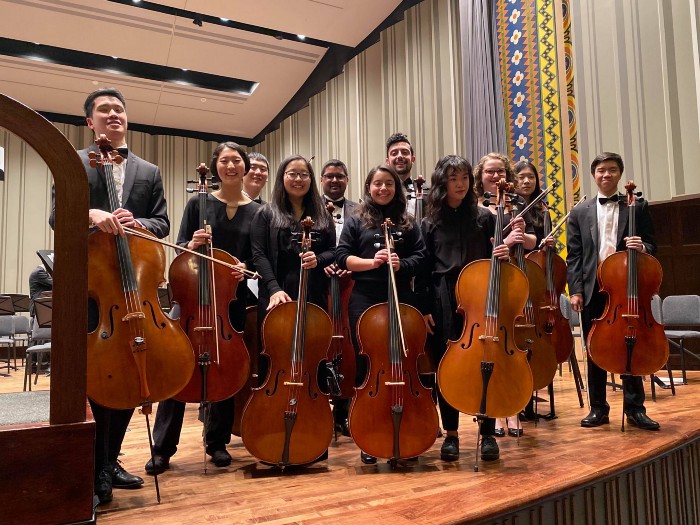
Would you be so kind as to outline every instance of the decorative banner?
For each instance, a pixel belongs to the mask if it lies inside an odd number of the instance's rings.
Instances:
[[[573,64],[571,60],[570,21],[567,0],[497,0],[497,32],[507,139],[509,156],[513,161],[528,160],[536,166],[540,175],[540,184],[544,188],[557,180],[561,185],[550,195],[549,204],[554,224],[566,214],[565,197],[568,177],[576,195],[578,191],[578,175],[576,137],[575,102],[573,90]],[[557,27],[555,9],[559,1],[564,25]],[[560,253],[565,250],[565,230],[558,235]],[[568,99],[563,98],[560,91],[564,85],[561,78],[565,75]],[[565,56],[565,71],[561,70],[558,56]],[[561,108],[561,100],[567,100],[567,108]],[[570,156],[572,165],[565,165],[565,160]]]

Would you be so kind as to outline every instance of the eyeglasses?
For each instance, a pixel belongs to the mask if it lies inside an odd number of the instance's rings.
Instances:
[[[310,173],[308,172],[300,172],[288,171],[283,174],[290,180],[300,179],[304,181],[309,179],[310,177]]]
[[[497,174],[502,175],[506,173],[506,170],[504,169],[497,169],[493,170],[483,170],[484,173],[488,175],[492,175]]]
[[[330,180],[337,179],[335,180],[341,181],[347,179],[347,176],[343,174],[325,174],[324,173],[323,178]]]

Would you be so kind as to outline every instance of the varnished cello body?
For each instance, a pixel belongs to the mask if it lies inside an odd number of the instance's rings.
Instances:
[[[351,337],[348,310],[348,305],[354,282],[349,275],[342,277],[333,274],[330,278],[329,309],[333,330],[332,339],[328,355],[329,362],[335,368],[340,395],[336,396],[342,399],[351,399],[354,394],[354,380],[356,373],[355,353]]]
[[[419,380],[417,363],[424,350],[427,332],[423,318],[419,311],[411,306],[398,302],[393,271],[389,262],[389,301],[369,307],[361,316],[357,325],[357,332],[362,354],[369,358],[368,376],[362,386],[358,387],[350,408],[349,419],[350,432],[357,446],[366,453],[376,457],[387,458],[394,462],[398,459],[418,456],[428,450],[436,440],[439,423],[436,409],[429,389],[424,387]],[[387,220],[384,225],[386,246],[390,246],[389,233],[391,222]]]
[[[242,416],[241,427],[242,440],[247,450],[259,460],[283,467],[309,463],[320,457],[327,449],[333,434],[333,420],[328,397],[319,388],[317,377],[320,362],[326,360],[331,338],[331,322],[325,311],[316,305],[307,302],[308,271],[302,268],[297,301],[279,304],[267,314],[262,326],[263,355],[268,356],[270,363],[268,375],[262,386],[254,390]],[[308,218],[301,222],[305,233],[302,243],[302,252],[310,248],[312,219]]]
[[[222,265],[200,258],[193,254],[183,252],[174,259],[169,270],[169,280],[175,301],[180,305],[180,324],[191,342],[197,364],[188,384],[174,397],[181,402],[217,402],[231,397],[245,385],[250,373],[250,358],[241,333],[234,330],[229,318],[229,304],[235,300],[238,283],[231,275],[231,271]],[[207,182],[207,168],[203,163],[198,169],[200,177],[198,189],[199,207],[199,228],[203,229],[207,227],[206,201],[208,193]],[[235,266],[239,261],[227,252],[204,245],[199,248],[199,252]]]
[[[566,287],[567,270],[565,261],[551,249],[541,249],[527,254],[527,259],[535,263],[544,270],[546,284],[543,295],[533,300],[539,325],[550,337],[556,356],[557,363],[562,363],[567,361],[574,347],[574,340],[569,321],[563,315],[560,308],[560,298]],[[551,222],[549,212],[545,210],[545,238],[549,235],[551,228]]]
[[[88,334],[87,383],[87,395],[98,404],[112,409],[129,409],[172,397],[184,387],[192,373],[194,360],[190,343],[177,321],[171,320],[161,309],[158,298],[158,286],[163,282],[166,263],[163,248],[145,239],[131,236],[122,237],[98,231],[90,234],[88,241],[88,295],[96,303],[99,317],[96,329]],[[118,208],[111,163],[107,154],[108,142],[105,136],[100,146],[113,211]]]
[[[631,249],[625,251],[613,253],[598,266],[597,275],[600,291],[607,295],[606,307],[601,318],[594,320],[588,338],[588,348],[591,359],[601,368],[614,374],[639,376],[652,374],[664,366],[668,358],[669,347],[663,326],[654,319],[651,309],[652,297],[658,293],[662,279],[662,269],[660,263],[651,255]],[[636,236],[636,212],[635,185],[631,180],[626,186],[628,196],[629,224],[629,236]]]
[[[461,412],[481,417],[504,418],[516,414],[527,405],[533,390],[532,374],[527,359],[527,354],[515,345],[515,321],[522,313],[527,301],[528,287],[527,277],[519,268],[492,255],[491,260],[480,260],[472,262],[461,271],[456,285],[456,297],[459,311],[465,319],[464,328],[458,341],[448,341],[448,348],[438,367],[438,384],[441,392],[448,403]],[[494,246],[502,245],[504,179],[499,184],[499,210],[496,222]]]

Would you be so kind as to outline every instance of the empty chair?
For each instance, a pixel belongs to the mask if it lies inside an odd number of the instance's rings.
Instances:
[[[26,355],[24,385],[24,390],[27,391],[27,384],[31,392],[31,377],[32,357],[34,357],[37,365],[34,383],[37,384],[38,376],[42,361],[46,357],[50,357],[51,349],[52,299],[50,293],[41,296],[35,300],[35,312],[36,316],[33,321],[29,347],[27,348]]]
[[[675,386],[669,360],[667,360],[665,368],[666,368],[668,375],[669,385],[667,385],[655,374],[651,374],[650,379],[651,387],[652,401],[656,401],[656,393],[655,386],[657,385],[664,389],[672,389],[672,395],[676,395]],[[663,324],[662,301],[660,296],[657,294],[652,297],[651,306],[652,315],[657,323]]]
[[[6,359],[7,366],[7,373],[2,375],[9,376],[11,355],[10,350],[14,348],[14,333],[12,316],[3,315],[5,316],[0,316],[0,347],[5,347],[7,354],[6,353],[7,361]]]
[[[679,350],[683,384],[687,384],[685,357],[686,354],[700,360],[699,356],[685,348],[684,343],[686,339],[693,338],[700,338],[700,332],[691,328],[700,328],[700,296],[696,295],[679,295],[675,296],[669,296],[664,299],[662,305],[663,320],[666,326],[665,334],[669,341],[670,347]],[[672,327],[684,327],[675,329]]]

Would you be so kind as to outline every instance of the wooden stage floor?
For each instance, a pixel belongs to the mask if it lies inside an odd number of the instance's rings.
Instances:
[[[98,523],[194,524],[199,523],[307,523],[330,524],[371,522],[398,524],[409,523],[433,524],[477,521],[635,464],[700,434],[700,422],[697,407],[700,403],[700,372],[689,372],[689,385],[678,387],[674,398],[669,390],[657,390],[657,402],[651,402],[649,381],[645,381],[648,414],[661,423],[661,432],[650,432],[628,427],[625,433],[620,432],[622,393],[609,391],[612,424],[594,429],[582,429],[578,422],[589,411],[579,406],[571,373],[555,377],[556,420],[523,424],[525,434],[520,440],[510,437],[500,438],[501,460],[481,464],[481,471],[473,472],[476,426],[468,416],[460,416],[460,461],[447,463],[438,458],[442,438],[417,462],[404,462],[393,472],[385,462],[372,466],[361,464],[358,449],[349,437],[341,437],[330,445],[328,460],[307,468],[291,468],[283,472],[257,463],[245,450],[239,438],[233,437],[229,450],[234,459],[230,467],[220,469],[209,463],[204,475],[201,429],[195,405],[188,405],[179,451],[171,460],[171,469],[159,477],[162,502],[156,504],[153,477],[145,475],[143,467],[148,457],[148,443],[144,417],[135,414],[123,448],[122,464],[126,469],[147,479],[144,487],[137,490],[114,490],[114,502],[98,508]],[[22,391],[22,372],[16,372],[10,377],[0,377],[0,392]],[[47,389],[49,379],[41,376],[36,388]],[[549,412],[548,404],[540,403],[540,413]]]

